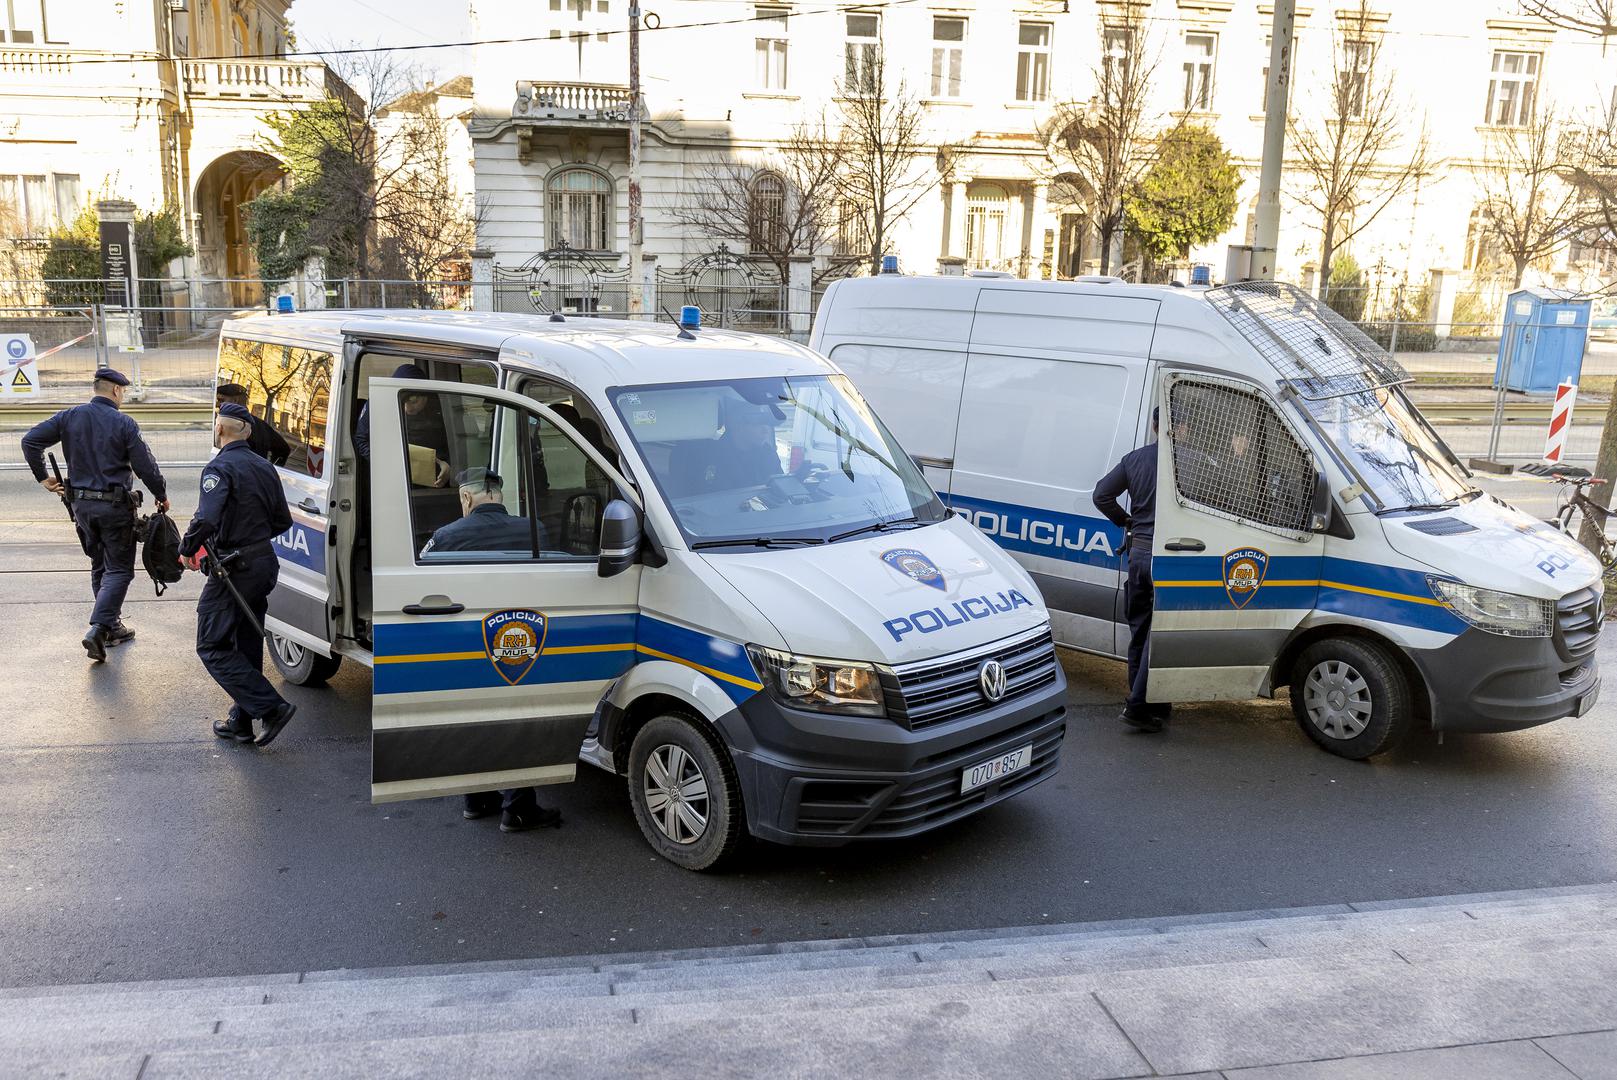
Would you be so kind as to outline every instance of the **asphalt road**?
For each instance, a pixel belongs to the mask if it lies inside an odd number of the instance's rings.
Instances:
[[[126,612],[140,637],[92,669],[76,644],[89,609],[86,573],[58,505],[14,473],[0,475],[0,948],[0,985],[98,981],[511,958],[1235,910],[1617,880],[1617,693],[1585,717],[1503,737],[1418,737],[1373,764],[1340,761],[1313,748],[1279,702],[1186,706],[1163,737],[1127,732],[1115,719],[1124,684],[1120,664],[1069,656],[1072,712],[1062,771],[1048,783],[983,815],[917,840],[822,851],[759,847],[730,875],[691,875],[655,858],[638,835],[620,781],[586,768],[577,783],[546,793],[567,817],[562,830],[504,836],[491,821],[463,823],[456,801],[369,805],[368,671],[348,665],[327,690],[288,689],[301,714],[268,751],[221,744],[206,728],[228,705],[192,656],[194,578],[159,601],[139,577]],[[195,472],[175,478],[177,501],[188,510]],[[1617,664],[1609,634],[1602,661]]]

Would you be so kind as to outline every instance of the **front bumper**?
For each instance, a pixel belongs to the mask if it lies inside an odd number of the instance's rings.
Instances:
[[[1425,680],[1432,706],[1433,730],[1465,732],[1503,732],[1527,728],[1577,714],[1600,689],[1600,673],[1592,646],[1585,655],[1569,654],[1560,638],[1506,638],[1471,628],[1437,650],[1410,650],[1409,654]]]
[[[724,725],[738,772],[752,834],[769,841],[802,846],[838,846],[856,838],[912,836],[952,822],[1028,789],[1055,773],[1065,732],[1066,682],[1058,664],[1056,681],[994,707],[944,724],[913,731],[889,719],[838,717],[783,708],[765,693],[753,694]],[[1031,743],[1034,751],[1029,767],[968,793],[959,792],[963,769]]]

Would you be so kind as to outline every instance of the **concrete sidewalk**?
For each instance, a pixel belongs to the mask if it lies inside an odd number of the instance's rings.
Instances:
[[[0,990],[0,1072],[39,1077],[411,1077],[502,1074],[580,1077],[677,1076],[1087,1077],[1218,1076],[1251,1080],[1617,1077],[1617,885],[1019,929],[428,967]]]

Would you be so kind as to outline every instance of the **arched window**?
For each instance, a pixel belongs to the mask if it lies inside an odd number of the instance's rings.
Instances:
[[[567,246],[582,250],[609,251],[610,216],[613,188],[610,179],[596,170],[585,167],[567,167],[552,173],[547,182],[548,240],[552,248]]]
[[[231,33],[232,55],[237,56],[247,55],[248,30],[245,21],[239,17],[232,17],[231,22]]]
[[[967,191],[966,256],[969,267],[975,269],[1003,269],[1005,260],[1004,251],[1004,239],[1008,201],[1006,190],[997,184],[977,183],[970,186]]]
[[[771,172],[760,172],[752,182],[749,197],[749,240],[752,251],[760,253],[779,253],[788,245],[786,223],[786,186],[781,177]]]

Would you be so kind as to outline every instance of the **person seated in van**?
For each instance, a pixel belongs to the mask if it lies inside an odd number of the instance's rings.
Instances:
[[[249,412],[251,430],[247,442],[249,449],[277,466],[284,465],[291,456],[291,447],[268,421],[253,415]],[[233,403],[247,409],[250,390],[240,383],[223,383],[216,387],[216,409],[227,403]]]
[[[422,486],[447,487],[450,477],[446,438],[441,425],[427,413],[431,398],[426,394],[402,394],[400,398],[407,443],[411,446],[431,449],[434,453],[431,484]],[[369,400],[362,407],[353,431],[353,443],[361,462],[368,462],[370,455],[370,433]],[[427,373],[414,363],[406,363],[396,368],[391,374],[390,378],[401,379],[427,380]]]
[[[536,528],[540,550],[544,548],[545,539],[542,526],[509,513],[503,503],[503,481],[500,475],[486,468],[474,467],[462,471],[457,477],[462,518],[436,529],[422,551],[423,557],[432,552],[532,552]]]
[[[678,494],[692,494],[759,487],[784,474],[775,440],[775,416],[770,408],[733,401],[725,404],[723,433],[717,440],[701,439],[682,442],[676,447],[670,466],[672,486]]]

